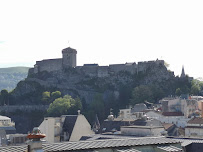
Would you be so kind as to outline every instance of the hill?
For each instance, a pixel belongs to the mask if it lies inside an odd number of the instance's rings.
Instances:
[[[10,91],[15,88],[18,82],[25,79],[27,77],[28,73],[29,67],[11,67],[7,68],[0,68],[0,90],[5,89],[9,91]]]
[[[86,66],[75,68],[68,68],[51,71],[43,71],[35,73],[30,68],[28,75],[24,80],[19,82],[14,90],[9,95],[9,104],[12,105],[48,105],[54,101],[52,100],[43,100],[54,92],[57,91],[61,92],[61,96],[69,95],[75,98],[79,97],[82,103],[82,112],[87,118],[90,123],[92,123],[96,113],[101,121],[105,119],[109,113],[109,109],[113,108],[113,113],[117,114],[119,109],[125,108],[126,105],[133,104],[146,100],[150,102],[155,103],[165,96],[171,95],[175,95],[176,89],[182,86],[185,88],[190,88],[189,80],[175,77],[173,72],[167,70],[164,64],[160,64],[156,62],[145,62],[145,69],[141,71],[135,72],[125,71],[125,69],[118,70],[114,72],[109,72],[108,75],[100,72],[99,75],[95,75],[94,72],[88,71]],[[31,112],[30,118],[26,111],[17,111],[12,114],[2,113],[2,114],[10,116],[16,123],[16,127],[21,129],[17,132],[25,133],[29,130],[25,126],[30,123],[30,129],[35,126],[40,124],[33,124],[32,119],[41,120],[45,116],[46,116],[46,111],[38,112],[45,115],[34,116],[35,111]],[[137,91],[140,94],[139,98],[144,97],[142,101],[136,100],[131,100],[136,98]],[[20,113],[25,118],[24,120],[16,118]],[[48,96],[44,97],[43,95],[45,91]],[[89,65],[91,69],[96,68]],[[96,67],[97,69],[104,67]],[[4,103],[8,104],[8,100]],[[129,64],[124,66],[129,67]]]

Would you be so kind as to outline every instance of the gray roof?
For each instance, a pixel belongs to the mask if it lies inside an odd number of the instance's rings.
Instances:
[[[181,142],[181,146],[185,147],[186,146],[191,144],[192,143],[203,143],[203,140],[199,139],[189,139],[185,138],[187,139],[181,138],[178,139],[177,137],[176,139],[174,138],[172,139],[180,142]]]
[[[141,152],[141,151],[134,149],[117,149],[117,152]]]
[[[142,103],[141,104],[137,104],[133,107],[131,111],[132,113],[136,112],[140,112],[146,110],[147,108],[146,104]]]
[[[182,149],[174,146],[169,145],[171,146],[159,146],[156,148],[161,149],[167,152],[178,152],[182,151]]]
[[[162,123],[160,123],[162,122],[156,119],[146,120],[142,119],[138,119],[134,121],[133,124],[133,125],[142,126],[158,126],[163,127]]]
[[[58,151],[58,152],[62,151],[66,151],[85,150],[95,149],[110,148],[129,147],[135,146],[154,145],[158,145],[167,144],[180,143],[180,142],[169,138],[161,137],[143,137],[142,138],[138,138],[118,139],[112,139],[100,140],[86,141],[72,142],[68,142],[49,144],[43,144],[43,150],[46,152],[53,152]],[[3,152],[21,152],[26,150],[27,146],[14,146],[12,147],[0,147],[0,151]]]

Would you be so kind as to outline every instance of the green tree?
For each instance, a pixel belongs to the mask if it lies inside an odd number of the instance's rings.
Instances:
[[[94,97],[93,101],[90,103],[86,111],[85,110],[85,115],[90,122],[91,124],[94,121],[95,117],[96,113],[97,114],[99,119],[102,120],[106,119],[105,118],[105,107],[102,95],[103,94],[97,93]]]
[[[195,95],[199,95],[200,90],[200,86],[198,85],[192,85],[191,90],[191,94]]]
[[[141,85],[133,89],[132,94],[131,104],[134,105],[138,103],[143,103],[145,101],[149,101],[153,99],[152,94],[153,96],[152,92],[148,86],[144,85]]]
[[[182,93],[181,89],[179,88],[177,88],[175,94],[178,96],[180,96]]]
[[[76,114],[78,110],[82,108],[82,105],[79,99],[74,100],[71,96],[67,95],[66,95],[62,98],[63,97],[59,98],[58,98],[53,101],[54,102],[50,104],[48,109],[47,111],[47,115],[50,116],[59,116],[69,114]]]
[[[46,103],[49,103],[50,99],[50,92],[46,91],[47,92],[43,92],[42,95],[42,101]]]
[[[58,98],[61,97],[61,92],[59,91],[54,91],[56,92],[52,92],[51,95],[51,100],[53,101]]]

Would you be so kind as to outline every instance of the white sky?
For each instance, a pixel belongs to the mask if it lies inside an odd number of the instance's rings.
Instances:
[[[100,65],[105,65],[129,62],[133,62],[163,59],[170,64],[169,69],[175,72],[175,75],[180,75],[183,64],[187,75],[195,77],[203,77],[202,65],[203,37],[203,0],[198,0],[191,1],[183,0],[97,0],[24,0],[0,0],[0,67],[19,66],[33,66],[37,60],[53,58],[60,58],[62,49],[68,46],[68,41],[70,41],[70,46],[78,50],[77,59],[77,65],[82,65],[86,63],[97,63]]]

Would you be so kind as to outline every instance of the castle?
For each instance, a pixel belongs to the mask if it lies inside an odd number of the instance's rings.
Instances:
[[[145,62],[140,62],[136,63],[136,62],[131,63],[119,64],[112,64],[108,66],[100,66],[97,64],[85,64],[82,66],[77,66],[76,63],[77,56],[76,58],[77,52],[75,49],[69,47],[62,50],[62,58],[55,59],[51,59],[39,61],[38,60],[34,66],[34,68],[30,69],[30,72],[33,73],[37,74],[38,73],[44,71],[50,72],[62,70],[68,68],[73,68],[77,70],[75,71],[81,72],[81,71],[86,75],[100,77],[105,77],[110,75],[111,74],[117,73],[121,71],[126,71],[132,73],[130,74],[134,74],[140,72],[144,72],[148,69],[147,68],[157,65],[164,65],[164,60],[149,61]]]

